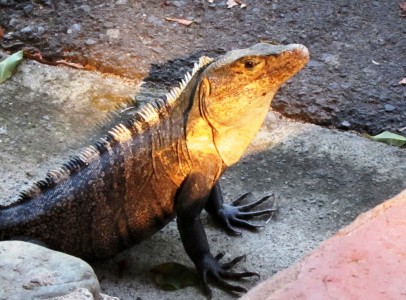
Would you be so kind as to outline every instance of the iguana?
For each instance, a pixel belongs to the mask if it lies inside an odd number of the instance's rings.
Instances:
[[[86,148],[76,157],[66,163],[59,169],[48,173],[45,179],[37,182],[28,190],[22,193],[15,203],[0,209],[0,240],[25,237],[42,241],[50,247],[88,260],[106,258],[146,238],[159,230],[176,217],[178,228],[184,248],[195,265],[203,283],[204,291],[212,295],[207,282],[209,277],[231,292],[245,292],[243,287],[227,283],[224,279],[237,279],[258,275],[253,272],[233,272],[229,270],[241,257],[223,265],[211,254],[200,216],[203,208],[233,234],[240,234],[237,228],[253,229],[257,226],[247,221],[252,217],[269,213],[272,209],[250,211],[265,199],[246,205],[224,204],[221,189],[218,180],[227,167],[237,162],[259,129],[268,111],[272,98],[281,85],[301,69],[309,59],[308,49],[300,44],[274,45],[260,43],[249,48],[231,51],[214,61],[207,57],[202,57],[189,75],[163,99],[156,100],[139,109],[131,119],[114,127],[94,145]]]

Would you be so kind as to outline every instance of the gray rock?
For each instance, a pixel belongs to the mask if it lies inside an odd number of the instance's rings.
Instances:
[[[67,295],[50,298],[46,299],[47,300],[93,300],[94,298],[91,292],[88,290],[84,288],[80,288],[71,293],[67,294]]]
[[[323,62],[329,65],[334,66],[339,66],[340,64],[339,60],[339,56],[334,54],[324,53],[323,55],[322,53],[322,58]]]
[[[322,66],[323,64],[323,63],[316,60],[310,60],[308,64],[308,67],[311,68],[318,68]]]
[[[181,8],[186,5],[185,1],[172,1],[172,2],[171,4],[176,7],[179,8]]]
[[[100,288],[98,280],[91,267],[85,262],[78,258],[33,244],[19,241],[4,241],[0,243],[0,276],[2,279],[0,282],[0,300],[39,299],[46,299],[66,295],[79,288],[85,288],[92,294],[95,299],[100,299]]]
[[[351,124],[347,121],[342,121],[340,125],[341,125],[341,128],[347,129],[351,127]]]
[[[38,26],[37,29],[37,33],[38,35],[42,35],[46,30],[45,27],[41,26]]]
[[[97,44],[97,41],[93,39],[90,38],[85,40],[85,44],[89,46]]]
[[[91,7],[89,5],[85,4],[84,4],[79,7],[82,11],[86,13],[90,13],[91,11]]]
[[[15,17],[14,17],[12,18],[11,18],[9,22],[9,26],[15,27],[16,26],[20,23],[19,19]]]
[[[95,299],[90,291],[84,288],[80,288],[78,289],[77,289],[73,292],[69,294],[62,296],[46,299],[47,300],[91,300]],[[119,298],[115,297],[111,297],[107,295],[101,294],[100,293],[100,297],[96,299],[105,300],[119,300]]]
[[[72,25],[72,27],[71,25],[67,31],[68,34],[76,35],[77,34],[81,31],[81,25],[76,23]]]
[[[27,4],[29,5],[25,5],[23,8],[24,13],[27,15],[29,15],[33,10],[34,6],[31,4]]]
[[[32,32],[33,30],[34,29],[30,26],[27,26],[23,28],[20,30],[21,33],[28,34]]]
[[[391,112],[395,110],[396,109],[393,105],[387,104],[386,105],[385,103],[384,108],[386,112]]]

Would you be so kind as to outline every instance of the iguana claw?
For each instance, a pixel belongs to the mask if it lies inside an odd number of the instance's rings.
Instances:
[[[201,264],[198,265],[198,270],[201,275],[203,283],[203,288],[205,293],[210,300],[212,296],[212,292],[208,284],[208,277],[210,277],[215,283],[219,285],[227,292],[233,294],[237,294],[246,293],[247,291],[244,287],[237,285],[230,284],[224,279],[238,280],[244,278],[256,276],[260,277],[259,273],[251,272],[234,272],[228,271],[232,268],[239,262],[242,260],[245,260],[246,256],[244,255],[235,258],[229,262],[222,264],[219,263],[219,261],[224,255],[224,253],[221,253],[214,257],[209,253],[205,258],[202,259]]]
[[[258,229],[264,227],[264,225],[258,225],[247,221],[247,220],[257,216],[261,216],[275,212],[278,209],[272,208],[254,211],[249,211],[269,199],[273,194],[266,196],[255,202],[244,205],[237,205],[250,194],[248,192],[235,200],[234,200],[231,204],[223,204],[219,210],[216,217],[222,224],[230,234],[235,235],[240,235],[243,233],[234,227],[237,227],[253,231]]]

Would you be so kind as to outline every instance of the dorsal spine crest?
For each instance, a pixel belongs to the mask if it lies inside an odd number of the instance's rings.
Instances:
[[[177,87],[172,88],[165,96],[165,99],[157,99],[151,103],[147,103],[137,111],[130,121],[124,124],[121,123],[110,129],[105,137],[99,139],[94,146],[89,146],[82,150],[79,154],[68,161],[56,170],[52,170],[48,172],[45,178],[34,183],[26,190],[20,193],[16,201],[6,206],[0,208],[6,208],[14,206],[32,199],[38,196],[46,190],[53,187],[88,165],[94,160],[100,157],[103,152],[108,151],[111,155],[114,143],[122,143],[132,139],[135,134],[139,134],[145,129],[159,121],[161,115],[165,115],[169,107],[173,106],[190,81],[197,72],[212,62],[212,58],[204,56],[199,59],[199,62],[195,63],[191,73],[187,72]]]

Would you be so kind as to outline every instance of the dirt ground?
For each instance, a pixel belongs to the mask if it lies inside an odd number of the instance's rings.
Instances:
[[[277,1],[241,0],[246,6],[228,8],[225,0],[205,1],[201,0],[187,1],[135,1],[127,0],[105,1],[1,0],[0,5],[0,27],[5,30],[0,41],[2,50],[13,51],[23,48],[33,56],[42,55],[43,61],[54,62],[61,59],[79,64],[85,67],[137,79],[144,78],[158,86],[169,86],[179,79],[196,58],[203,54],[215,56],[231,49],[248,46],[263,40],[279,43],[304,43],[311,51],[312,59],[308,67],[296,79],[302,83],[286,88],[275,100],[272,107],[286,116],[318,124],[376,134],[384,130],[404,133],[406,125],[406,86],[398,83],[406,76],[406,26],[400,5],[403,0],[373,1],[320,1],[316,0],[298,1]],[[167,17],[194,21],[188,26],[166,20]]]

